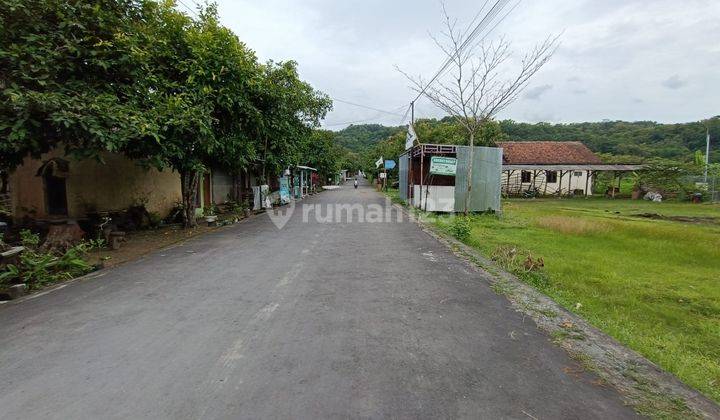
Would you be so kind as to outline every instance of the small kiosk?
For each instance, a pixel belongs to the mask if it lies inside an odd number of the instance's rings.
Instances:
[[[399,160],[399,193],[401,198],[416,207],[426,211],[437,212],[463,212],[467,198],[469,212],[501,212],[501,193],[502,149],[491,147],[476,147],[435,144],[418,144],[403,152]],[[471,160],[473,161],[471,186],[468,190],[468,167]]]

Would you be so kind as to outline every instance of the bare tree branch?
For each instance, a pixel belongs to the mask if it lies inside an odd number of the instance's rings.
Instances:
[[[396,67],[412,84],[411,88],[419,94],[424,96],[437,107],[451,116],[466,130],[472,154],[475,139],[486,122],[490,121],[500,112],[513,103],[527,86],[530,80],[552,57],[558,48],[560,35],[548,37],[523,56],[519,68],[515,72],[509,71],[505,68],[511,56],[510,43],[501,37],[495,41],[485,42],[484,37],[478,40],[472,39],[479,33],[469,30],[481,14],[476,15],[469,27],[464,30],[458,29],[457,20],[450,17],[444,3],[441,3],[444,27],[438,36],[430,37],[443,54],[445,63],[436,76],[427,83],[420,77],[414,77]],[[468,169],[468,193],[471,189],[472,158]],[[515,75],[507,79],[507,74]],[[464,209],[467,214],[467,201]]]

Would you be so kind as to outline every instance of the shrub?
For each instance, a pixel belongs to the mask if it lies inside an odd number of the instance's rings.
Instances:
[[[83,243],[71,247],[61,254],[57,254],[51,251],[43,251],[39,249],[40,236],[24,229],[20,234],[22,243],[27,248],[20,256],[18,264],[8,264],[0,275],[0,284],[13,284],[24,283],[30,291],[55,282],[70,279],[89,272],[92,268],[83,258],[91,245]]]
[[[468,217],[462,216],[455,216],[451,222],[449,230],[452,235],[459,240],[464,241],[469,239],[472,229],[470,221]]]

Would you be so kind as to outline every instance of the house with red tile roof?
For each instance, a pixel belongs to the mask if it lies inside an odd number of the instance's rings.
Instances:
[[[498,142],[497,146],[503,149],[502,186],[502,191],[505,196],[520,195],[556,195],[560,196],[583,195],[587,196],[593,194],[593,184],[597,173],[603,171],[611,171],[615,174],[641,169],[640,165],[612,165],[604,164],[602,160],[581,142],[575,141],[509,141]]]

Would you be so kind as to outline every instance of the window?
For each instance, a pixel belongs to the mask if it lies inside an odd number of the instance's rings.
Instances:
[[[553,183],[551,184],[557,183],[557,171],[546,171],[546,179],[547,183]]]
[[[523,183],[527,183],[531,182],[531,172],[529,171],[522,171],[521,174],[521,182]]]
[[[583,172],[579,171],[575,171],[574,174],[575,177],[581,177],[583,174]]]

